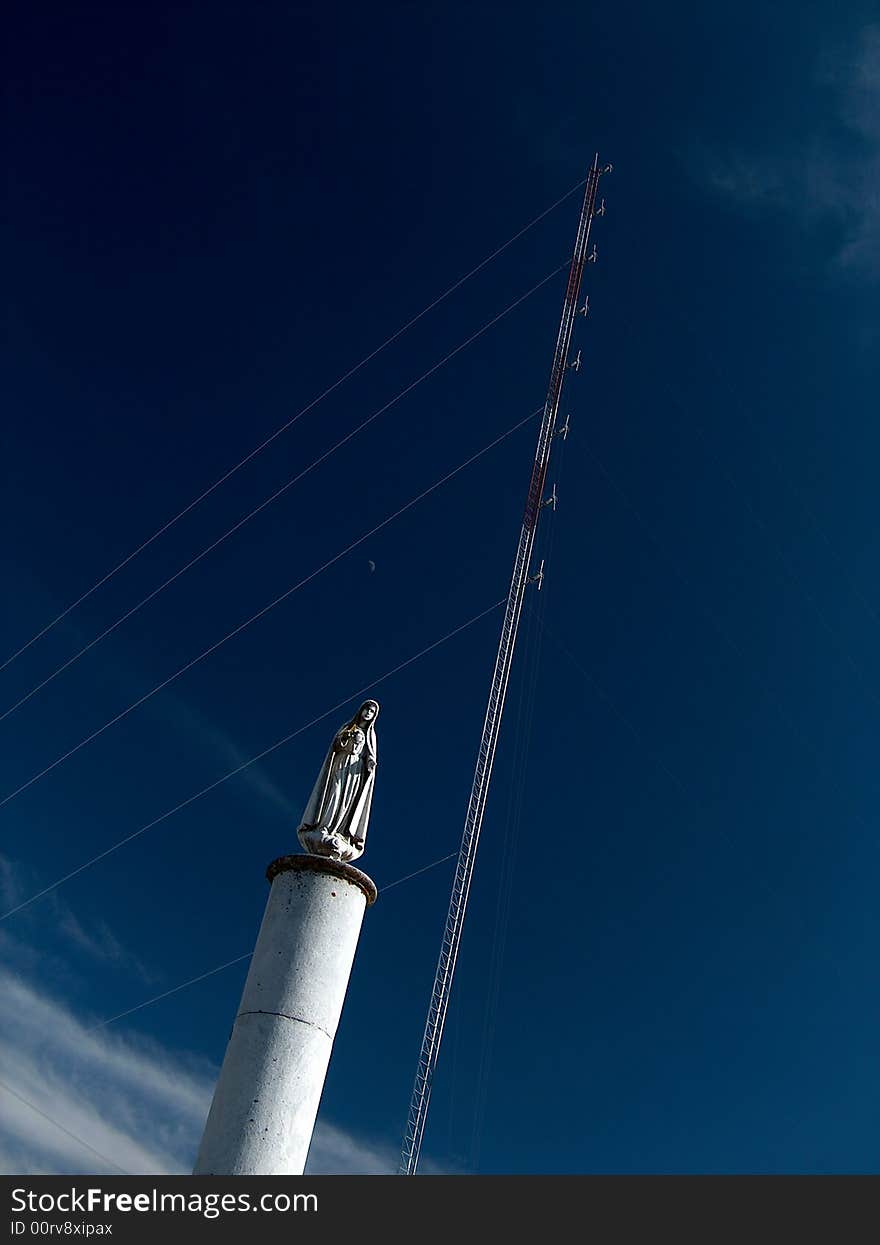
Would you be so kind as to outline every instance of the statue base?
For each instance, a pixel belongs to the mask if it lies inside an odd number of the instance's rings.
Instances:
[[[322,874],[328,877],[342,879],[360,888],[366,898],[366,906],[370,907],[375,901],[378,895],[377,887],[370,877],[354,866],[311,855],[288,854],[273,860],[266,869],[266,879],[271,885],[279,874],[291,872]]]
[[[300,843],[308,854],[323,857],[343,863],[348,863],[359,858],[363,853],[363,846],[359,847],[349,838],[317,826],[302,826],[297,832]]]

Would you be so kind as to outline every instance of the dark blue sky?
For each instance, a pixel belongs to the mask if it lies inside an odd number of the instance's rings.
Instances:
[[[587,282],[593,313],[577,330],[586,365],[565,390],[573,431],[554,459],[560,510],[541,521],[548,580],[523,633],[425,1145],[437,1165],[481,1172],[864,1172],[877,1170],[878,892],[878,363],[880,25],[868,5],[199,5],[51,6],[23,6],[11,23],[6,157],[8,222],[2,653],[4,659],[245,454],[582,177],[595,150],[614,164]],[[492,605],[506,592],[533,448],[527,425],[1,809],[10,895],[26,898]],[[5,795],[543,402],[564,283],[561,275],[539,290],[0,724]],[[110,1016],[251,949],[265,898],[264,865],[295,845],[297,819],[341,711],[2,924],[14,969],[81,1017]],[[277,440],[0,674],[5,709],[292,476],[568,258],[578,215],[573,196]],[[494,613],[378,687],[380,764],[365,867],[382,887],[457,848],[500,620]],[[367,917],[321,1114],[354,1137],[393,1149],[402,1133],[451,876],[451,861],[387,892]],[[117,1024],[181,1060],[220,1061],[246,968],[242,963]]]

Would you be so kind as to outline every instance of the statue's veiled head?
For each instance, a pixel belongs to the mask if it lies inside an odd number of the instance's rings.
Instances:
[[[380,706],[375,700],[367,700],[361,706],[356,716],[356,721],[360,723],[367,724],[374,723],[378,715]]]

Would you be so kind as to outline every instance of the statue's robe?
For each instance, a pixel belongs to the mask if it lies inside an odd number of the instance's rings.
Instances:
[[[316,830],[338,835],[349,841],[359,854],[363,849],[366,836],[375,779],[377,755],[375,731],[372,723],[348,722],[337,733],[324,761],[302,819],[300,830]]]

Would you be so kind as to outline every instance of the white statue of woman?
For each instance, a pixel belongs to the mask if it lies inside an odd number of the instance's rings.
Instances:
[[[306,852],[345,862],[355,860],[363,853],[372,798],[377,760],[377,749],[374,725],[380,705],[372,699],[362,705],[353,719],[343,725],[335,736],[319,774],[298,830],[299,840]]]

